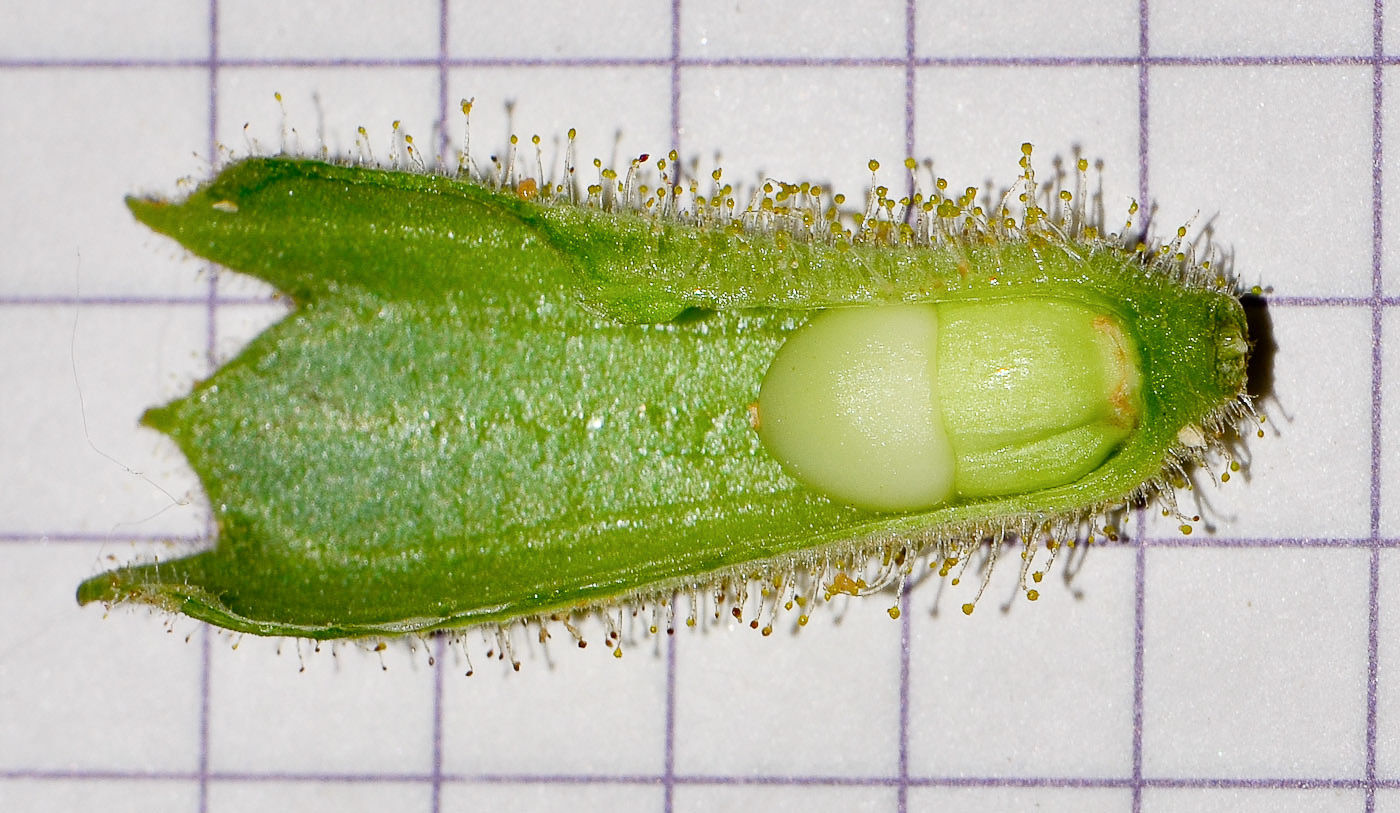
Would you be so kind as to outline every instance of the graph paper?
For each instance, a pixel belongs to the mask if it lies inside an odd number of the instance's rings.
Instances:
[[[1400,344],[1397,160],[1385,137],[1400,131],[1398,12],[1367,2],[1077,0],[1073,2],[451,2],[164,2],[0,3],[0,381],[0,810],[367,810],[1400,811],[1400,603],[1400,496]],[[1137,198],[1162,235],[1184,222],[1211,240],[1246,283],[1265,286],[1276,347],[1266,437],[1248,444],[1246,476],[1199,494],[1205,520],[1189,538],[1155,515],[1134,516],[1124,543],[1092,548],[1061,567],[1036,604],[1015,600],[1015,567],[1000,568],[977,612],[965,618],[934,579],[907,593],[898,622],[880,597],[853,602],[767,639],[738,624],[636,643],[619,662],[602,648],[524,647],[520,673],[477,656],[474,675],[439,641],[384,656],[233,637],[157,613],[75,607],[76,583],[113,563],[198,549],[212,534],[197,482],[169,441],[136,425],[143,408],[175,398],[287,310],[264,286],[204,264],[132,222],[120,202],[129,193],[179,194],[179,178],[204,179],[222,151],[354,151],[358,125],[383,145],[394,121],[440,151],[461,142],[457,100],[474,96],[473,145],[487,155],[512,132],[541,135],[547,173],[558,170],[562,134],[577,127],[580,153],[612,163],[677,148],[687,167],[723,164],[728,179],[814,180],[856,193],[869,182],[866,160],[928,159],[951,182],[991,187],[1014,178],[1021,142],[1035,142],[1039,161],[1083,155],[1095,162],[1110,223]]]

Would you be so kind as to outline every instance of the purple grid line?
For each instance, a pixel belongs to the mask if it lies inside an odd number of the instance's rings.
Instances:
[[[702,68],[905,67],[909,60],[904,55],[883,57],[818,57],[784,56],[714,58],[688,57],[554,57],[442,58],[436,56],[412,58],[225,58],[219,61],[220,68],[259,69],[370,67],[375,68],[497,68],[501,67],[540,68],[617,67]],[[1332,55],[1278,54],[1249,56],[1013,56],[915,57],[915,67],[932,67],[1172,67],[1347,66],[1400,65],[1400,55]],[[0,70],[61,69],[159,69],[202,68],[210,63],[205,59],[130,59],[0,59]]]
[[[1150,548],[1193,549],[1277,549],[1286,548],[1329,549],[1376,548],[1383,550],[1400,549],[1400,537],[1268,537],[1184,536],[1155,537],[1150,536],[1125,536],[1123,544],[1134,544]],[[113,532],[73,533],[56,534],[39,531],[0,532],[0,544],[64,544],[169,543],[193,546],[206,544],[211,537],[150,534],[140,535]],[[1111,543],[1095,542],[1096,547]]]
[[[1158,537],[1150,536],[1124,536],[1124,544],[1138,544],[1148,547],[1187,549],[1253,548],[1257,549],[1280,548],[1343,549],[1377,547],[1381,549],[1400,549],[1400,537],[1271,537],[1181,536]],[[208,542],[209,537],[153,534],[138,535],[114,532],[87,532],[53,533],[41,531],[0,531],[0,544],[90,544],[135,543],[169,543],[187,545],[200,545]],[[1096,547],[1113,543],[1095,542]]]
[[[207,307],[210,302],[209,296],[181,296],[163,297],[157,296],[87,295],[77,296],[57,294],[53,295],[13,296],[0,296],[0,307],[14,307],[37,306],[44,307],[67,306],[154,306],[169,307],[185,305]],[[214,300],[218,306],[261,305],[287,305],[288,299],[275,296],[237,296],[219,297]]]
[[[1400,779],[1341,778],[1318,776],[1241,778],[1225,777],[1144,777],[1139,782],[1130,777],[1021,776],[913,776],[906,779],[892,776],[769,775],[678,774],[673,778],[676,785],[697,786],[895,787],[906,781],[909,787],[974,788],[1044,788],[1123,789],[1139,784],[1146,789],[1248,789],[1271,790],[1365,789],[1371,785],[1380,790],[1400,790]],[[259,782],[425,784],[434,781],[434,773],[208,771],[209,782]],[[443,774],[438,777],[443,784],[544,785],[621,785],[654,786],[662,784],[662,776],[646,774],[490,774]],[[196,771],[138,771],[91,769],[19,769],[0,771],[0,778],[48,781],[194,781],[207,774]]]
[[[12,532],[0,532],[0,543],[94,543],[107,544],[115,542],[200,544],[208,543],[208,536],[189,536],[154,534],[139,534],[110,532],[94,533],[75,532],[71,533],[59,533],[14,531]]]
[[[673,599],[671,610],[671,621],[667,629],[665,684],[665,709],[664,732],[663,771],[660,781],[663,787],[663,808],[666,813],[671,813],[674,807],[674,794],[676,782],[675,761],[677,641],[673,633],[677,599]]]
[[[1365,792],[1365,813],[1375,813],[1379,638],[1381,474],[1383,363],[1382,348],[1383,300],[1383,137],[1384,70],[1382,64],[1384,45],[1384,0],[1374,0],[1373,10],[1372,177],[1373,240],[1372,247],[1372,371],[1370,514],[1370,529],[1373,542],[1369,564],[1366,712],[1364,748]]]
[[[1144,785],[1143,766],[1143,737],[1145,666],[1146,545],[1139,542],[1134,558],[1133,678],[1131,708],[1132,729],[1131,736],[1131,807],[1134,813],[1139,813]],[[1145,515],[1141,509],[1135,512],[1135,520],[1140,536],[1145,523]]]
[[[201,625],[200,645],[198,739],[198,765],[197,784],[199,813],[207,813],[209,796],[211,724],[212,634],[208,625]],[[217,155],[218,87],[220,66],[219,43],[219,0],[209,0],[209,50],[207,67],[208,95],[206,155]],[[206,351],[207,363],[211,371],[217,367],[217,318],[219,309],[218,268],[211,265],[208,280]],[[212,514],[206,518],[205,538],[213,539],[216,531]]]
[[[443,731],[444,727],[443,710],[444,703],[443,676],[446,671],[445,662],[447,636],[441,633],[433,635],[434,658],[436,665],[433,676],[432,755],[432,765],[430,778],[431,788],[431,796],[430,811],[437,813],[441,808],[441,793],[443,781]]]
[[[1131,813],[1140,813],[1142,805],[1143,783],[1143,752],[1145,639],[1146,545],[1139,543],[1134,558],[1133,679],[1131,701]],[[1148,56],[1149,50],[1149,0],[1138,0],[1138,51],[1138,201],[1149,202],[1149,141],[1150,137]],[[1145,521],[1144,512],[1139,509],[1134,511],[1139,538],[1144,536]]]
[[[670,53],[665,63],[669,71],[669,93],[671,149],[679,153],[682,147],[680,140],[681,126],[680,121],[681,99],[681,7],[680,0],[672,0],[670,12],[671,21],[670,44]]]
[[[899,688],[898,748],[897,781],[897,813],[908,813],[908,791],[911,784],[909,765],[910,694],[911,682],[911,618],[909,593],[905,592],[900,596]]]
[[[0,307],[52,307],[65,306],[142,307],[159,306],[164,307],[191,306],[206,307],[212,302],[208,295],[198,296],[104,295],[54,294],[0,295]],[[1383,310],[1400,306],[1400,296],[1335,296],[1262,294],[1259,298],[1271,308],[1379,308]],[[264,296],[232,296],[216,295],[212,300],[217,307],[236,306],[290,306],[290,300],[284,296],[272,294]]]
[[[1149,169],[1148,165],[1149,143],[1149,85],[1148,76],[1149,64],[1147,58],[1149,51],[1149,0],[1139,0],[1138,7],[1139,18],[1137,72],[1138,86],[1138,132],[1139,142],[1138,157],[1139,161],[1138,174],[1138,200],[1145,202],[1149,200]]]
[[[201,625],[199,642],[200,652],[200,667],[198,673],[198,733],[197,770],[194,777],[198,787],[198,810],[202,813],[207,810],[210,775],[210,743],[212,652],[212,634],[208,625]]]
[[[672,813],[674,808],[676,781],[675,769],[676,749],[677,669],[677,642],[673,632],[675,624],[673,619],[667,627],[664,703],[663,754],[663,772],[661,778],[664,813]],[[679,156],[683,147],[681,141],[681,64],[680,60],[681,42],[681,0],[671,0],[670,15],[671,29],[668,65],[669,73],[669,114],[671,149]],[[673,598],[671,613],[674,618],[677,598]]]
[[[909,610],[909,596],[904,592],[900,598],[898,678],[897,777],[896,813],[908,813],[908,793],[910,785],[909,753],[911,703],[910,695],[911,679],[911,650],[912,616]],[[917,8],[914,0],[905,0],[905,71],[904,148],[906,157],[915,155],[916,131],[916,85],[917,79],[916,56],[917,45],[916,38]],[[911,176],[905,193],[911,197],[915,194],[914,180]]]
[[[446,160],[450,140],[448,130],[448,76],[450,67],[448,62],[449,44],[449,13],[448,0],[439,0],[438,27],[438,52],[436,61],[438,88],[438,145],[437,154]],[[433,810],[437,810],[436,801]]]
[[[1228,537],[1212,538],[1179,536],[1181,537],[1148,537],[1138,541],[1146,547],[1179,548],[1305,548],[1330,549],[1363,548],[1378,547],[1388,549],[1400,546],[1400,538],[1346,537],[1329,538],[1325,537]]]
[[[166,779],[199,782],[200,810],[206,809],[209,781],[431,782],[433,786],[433,811],[437,811],[442,782],[555,784],[606,783],[665,784],[668,811],[674,785],[897,785],[902,812],[909,786],[1132,788],[1135,810],[1139,810],[1141,788],[1310,788],[1365,789],[1367,811],[1373,810],[1375,788],[1400,788],[1400,780],[1378,780],[1375,771],[1379,550],[1400,546],[1400,539],[1384,539],[1379,534],[1381,434],[1381,320],[1384,309],[1400,304],[1400,297],[1383,297],[1381,268],[1382,130],[1383,67],[1400,64],[1400,58],[1382,55],[1382,0],[1375,0],[1373,55],[1363,57],[1268,56],[1216,58],[1148,56],[1147,51],[1147,1],[1140,0],[1140,52],[1137,57],[915,58],[913,36],[914,0],[908,2],[907,54],[901,59],[685,59],[679,57],[679,0],[673,0],[673,45],[670,59],[447,60],[447,4],[442,0],[440,54],[433,60],[221,60],[218,55],[218,1],[210,0],[210,54],[207,60],[144,61],[138,60],[0,61],[0,68],[65,67],[208,67],[210,151],[213,155],[219,70],[226,67],[434,66],[439,70],[439,99],[445,123],[447,69],[474,66],[659,66],[672,70],[672,143],[679,149],[679,70],[688,67],[890,66],[906,68],[906,152],[913,154],[913,88],[915,67],[1010,66],[1042,67],[1137,66],[1140,76],[1140,190],[1143,201],[1148,199],[1147,69],[1154,66],[1371,65],[1373,69],[1373,295],[1369,297],[1265,297],[1271,306],[1296,307],[1366,306],[1372,308],[1373,358],[1371,537],[1362,539],[1151,539],[1140,533],[1136,588],[1133,776],[1125,778],[1029,777],[910,777],[907,764],[909,637],[908,595],[901,623],[900,765],[897,777],[759,777],[686,775],[673,772],[675,639],[668,644],[666,762],[664,775],[444,775],[441,770],[442,670],[435,675],[434,760],[432,774],[272,774],[228,773],[209,770],[210,641],[206,630],[202,643],[199,769],[195,772],[47,771],[0,771],[0,777],[52,779]],[[1147,546],[1180,547],[1277,546],[1372,547],[1366,773],[1362,779],[1290,778],[1271,779],[1149,778],[1141,773],[1141,715],[1145,550]],[[277,299],[218,296],[217,275],[210,274],[208,297],[16,297],[0,298],[0,306],[72,304],[205,305],[209,314],[207,348],[212,364],[218,308],[226,305],[269,304]],[[116,535],[42,534],[50,541],[108,541]],[[0,533],[0,541],[31,540],[40,534]],[[448,139],[445,124],[439,131],[444,145]],[[443,638],[436,640],[441,660]]]
[[[442,805],[444,730],[444,692],[443,677],[446,670],[444,660],[447,638],[441,633],[433,635],[436,658],[431,695],[432,710],[431,739],[430,813],[440,813]],[[437,154],[447,161],[449,139],[448,130],[448,93],[449,11],[448,0],[440,0],[438,12],[437,96],[438,108],[438,147]]]

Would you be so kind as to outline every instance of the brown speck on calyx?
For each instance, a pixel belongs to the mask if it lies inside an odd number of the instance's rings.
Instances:
[[[1101,315],[1093,318],[1092,326],[1111,341],[1114,359],[1119,374],[1109,395],[1112,421],[1121,426],[1131,427],[1136,426],[1138,419],[1137,393],[1138,383],[1134,375],[1136,370],[1128,349],[1127,339],[1120,324],[1112,318]]]

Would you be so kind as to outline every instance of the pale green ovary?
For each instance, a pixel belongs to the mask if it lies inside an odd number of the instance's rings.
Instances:
[[[1052,298],[1009,301],[902,305],[832,310],[818,315],[781,348],[761,387],[758,408],[759,435],[771,453],[793,477],[837,501],[876,511],[908,511],[930,508],[957,496],[980,497],[1021,493],[1073,482],[1101,465],[1133,431],[1141,410],[1138,350],[1118,319],[1078,304]]]
[[[907,305],[827,310],[785,342],[766,375],[759,395],[758,433],[770,452],[797,479],[836,500],[872,510],[901,511],[912,505],[935,505],[952,496],[955,467],[953,452],[942,422],[934,389],[938,316],[934,306]]]

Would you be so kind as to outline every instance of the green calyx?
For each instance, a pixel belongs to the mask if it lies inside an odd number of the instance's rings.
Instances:
[[[295,299],[296,311],[256,339],[188,396],[150,411],[144,421],[177,443],[204,484],[219,534],[212,550],[175,561],[125,567],[91,578],[78,589],[79,601],[145,601],[235,630],[318,639],[408,632],[566,613],[641,597],[761,566],[851,550],[857,540],[941,539],[1032,518],[1077,518],[1158,482],[1185,426],[1217,426],[1240,397],[1246,340],[1238,302],[1229,294],[1146,267],[1139,256],[1102,242],[1055,244],[1036,234],[912,246],[795,238],[778,234],[688,225],[677,220],[527,199],[466,181],[292,159],[252,159],[227,168],[183,202],[129,200],[137,218],[196,254],[265,280]],[[811,312],[837,306],[938,302],[942,332],[974,358],[996,360],[1000,344],[972,329],[979,320],[1009,326],[1038,320],[1016,310],[1036,301],[1066,302],[1074,356],[1089,361],[1029,380],[1023,393],[993,406],[952,383],[938,383],[944,425],[958,461],[956,495],[933,507],[881,514],[840,503],[792,478],[752,431],[750,410],[770,362]],[[1025,470],[1047,470],[1049,460],[1090,460],[1103,447],[1112,453],[1081,475],[1047,473],[1043,484],[1026,479]],[[1132,393],[1131,368],[1106,360],[1115,347],[1136,347],[1140,373],[1130,408],[1115,407],[1114,392]],[[1116,319],[1118,334],[1096,330],[1077,310]],[[953,375],[939,345],[936,376]],[[982,308],[1004,308],[993,320],[972,317]],[[1047,411],[1035,399],[1040,393],[1056,406]]]

